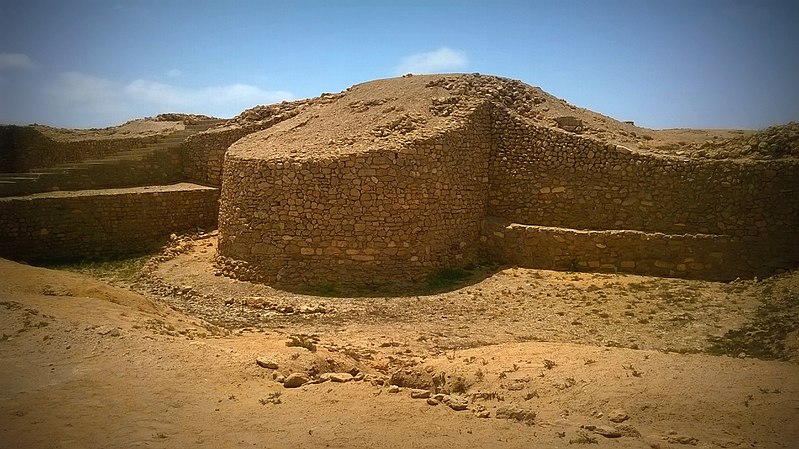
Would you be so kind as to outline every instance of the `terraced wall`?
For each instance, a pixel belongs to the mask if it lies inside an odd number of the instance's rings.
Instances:
[[[55,192],[16,197],[0,198],[0,257],[31,262],[93,258],[105,258],[146,252],[166,242],[171,233],[189,232],[198,229],[212,229],[216,227],[218,208],[218,189],[188,184],[121,189],[87,190],[68,192]]]
[[[555,129],[541,128],[504,118],[496,120],[496,150],[491,155],[489,213],[516,223],[594,230],[625,229],[679,234],[698,233],[766,237],[779,234],[799,235],[799,163],[782,161],[727,160],[698,160],[658,157],[634,153],[623,147],[603,143]]]
[[[0,173],[20,173],[64,163],[77,162],[82,160],[107,156],[128,149],[140,147],[157,142],[164,137],[158,136],[70,141],[59,141],[51,139],[35,129],[29,127],[11,126],[0,126]]]

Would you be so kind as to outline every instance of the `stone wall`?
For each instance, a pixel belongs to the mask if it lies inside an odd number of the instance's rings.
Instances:
[[[400,147],[387,146],[336,158],[297,160],[278,155],[270,159],[249,159],[237,156],[233,147],[226,157],[221,198],[219,255],[227,273],[280,285],[355,285],[415,279],[453,264],[462,265],[475,260],[478,252],[480,219],[484,216],[488,189],[487,171],[490,140],[487,110],[475,111],[473,120],[459,128],[444,131],[435,138],[417,140]]]
[[[496,146],[491,158],[490,214],[516,223],[584,229],[628,229],[679,234],[692,233],[721,234],[736,236],[799,235],[799,165],[798,161],[706,160],[657,157],[633,152],[623,147],[604,143],[560,130],[532,126],[512,119],[497,112],[495,123]]]
[[[191,184],[178,184],[170,186],[156,186],[124,189],[90,190],[70,192],[56,192],[18,197],[0,198],[0,257],[32,262],[89,258],[104,258],[144,252],[166,242],[170,234],[203,229],[213,229],[216,225],[218,209],[218,189],[203,187]]]
[[[220,218],[219,260],[226,274],[282,285],[335,284],[362,284],[418,279],[445,267],[464,266],[483,256],[529,268],[574,269],[722,280],[772,274],[778,269],[799,266],[799,165],[794,161],[717,160],[654,156],[571,132],[530,124],[491,104],[482,104],[457,128],[440,130],[437,137],[413,141],[402,148],[385,147],[337,158],[295,159],[287,151],[266,159],[240,157],[229,152],[224,165]]]
[[[231,144],[253,131],[247,128],[234,128],[222,130],[212,130],[196,134],[188,138],[183,147],[183,174],[186,180],[200,184],[219,187],[222,183],[222,170],[225,153]]]
[[[70,141],[60,141],[51,139],[32,127],[8,126],[1,126],[0,131],[0,172],[7,173],[19,173],[60,164],[80,161],[115,154],[121,151],[144,146],[158,141],[164,137],[157,136],[105,139],[93,139]]]
[[[483,221],[481,239],[486,256],[517,266],[559,270],[629,273],[645,275],[728,281],[740,277],[767,276],[779,269],[799,265],[799,247],[789,240],[771,241],[771,246],[750,237],[702,234],[668,234],[627,230],[610,230],[594,231],[516,224],[492,217]]]
[[[489,170],[490,186],[488,215],[496,218],[484,222],[483,241],[487,252],[504,261],[526,267],[602,271],[619,271],[651,275],[723,280],[772,274],[778,269],[799,266],[799,162],[788,160],[725,159],[717,160],[654,156],[557,129],[534,126],[510,116],[505,110],[494,109],[494,143]]]
[[[183,147],[184,168],[183,173],[186,180],[206,185],[218,187],[222,185],[222,174],[225,154],[232,144],[243,137],[254,132],[265,129],[297,115],[301,107],[306,104],[308,99],[265,106],[257,106],[244,112],[229,122],[226,127],[215,128],[189,137]],[[324,94],[321,102],[325,102]]]

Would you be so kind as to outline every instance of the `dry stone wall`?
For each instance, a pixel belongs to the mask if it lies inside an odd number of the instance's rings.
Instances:
[[[799,251],[792,249],[790,241],[774,242],[769,246],[744,238],[726,235],[696,234],[668,234],[627,230],[581,230],[510,223],[494,217],[483,221],[481,238],[488,255],[518,266],[559,270],[611,272],[711,280],[730,280],[739,277],[765,276],[773,274],[776,269],[793,266],[799,258]]]
[[[183,175],[189,181],[211,186],[222,186],[222,170],[225,154],[230,145],[255,130],[242,128],[223,130],[212,130],[190,136],[186,141],[183,147]]]
[[[628,136],[610,118],[584,112],[523,83],[488,77],[468,75],[433,79],[381,80],[369,87],[355,86],[343,93],[294,104],[252,109],[223,128],[196,136],[188,141],[186,174],[193,180],[221,186],[219,262],[225,274],[261,280],[278,285],[369,284],[417,279],[446,267],[464,266],[486,256],[527,267],[619,271],[656,275],[719,279],[766,274],[799,264],[799,162],[788,157],[768,160],[691,158],[640,151],[597,139],[598,135]],[[245,138],[250,133],[301,114],[294,122]],[[408,129],[391,127],[409,119]],[[621,138],[618,142],[634,145],[635,139]]]
[[[225,155],[229,147],[238,140],[247,135],[267,128],[297,115],[301,107],[307,104],[310,100],[299,100],[266,106],[257,106],[248,110],[231,120],[223,127],[212,129],[190,136],[183,147],[184,175],[187,180],[205,185],[219,187],[222,183],[222,173]],[[318,103],[323,103],[332,96],[322,96]]]
[[[107,139],[91,139],[71,141],[57,141],[46,136],[32,127],[4,126],[0,128],[0,172],[9,173],[19,173],[60,164],[107,156],[121,151],[139,147],[158,142],[163,137],[153,136]]]
[[[212,229],[216,226],[218,210],[218,189],[188,184],[122,189],[88,190],[72,192],[56,192],[18,197],[0,198],[0,257],[32,262],[89,258],[104,258],[145,252],[165,242],[171,233],[189,232],[198,229]]]
[[[495,122],[496,147],[491,157],[490,214],[517,223],[584,229],[625,229],[682,234],[689,233],[719,234],[737,236],[799,235],[799,163],[786,161],[713,160],[667,158],[635,153],[626,148],[593,140],[560,130],[538,127],[514,120],[499,113]]]
[[[219,259],[226,274],[282,285],[371,284],[383,281],[417,279],[444,267],[463,266],[484,256],[531,268],[577,269],[725,280],[741,276],[763,275],[799,264],[799,165],[789,161],[707,160],[668,158],[644,154],[562,130],[532,124],[484,102],[457,128],[442,130],[436,138],[417,140],[405,147],[386,147],[336,158],[294,159],[286,152],[265,159],[238,157],[233,150],[225,158],[220,217]]]
[[[418,278],[439,268],[473,262],[478,254],[480,221],[484,215],[488,190],[487,176],[490,134],[487,110],[476,111],[473,120],[459,128],[445,131],[434,138],[417,140],[402,147],[379,146],[369,151],[340,157],[297,160],[281,155],[264,159],[250,159],[237,156],[233,147],[226,157],[220,211],[220,260],[228,274],[258,279],[279,285],[357,285]]]

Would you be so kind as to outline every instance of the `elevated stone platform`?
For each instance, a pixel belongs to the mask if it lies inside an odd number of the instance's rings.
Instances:
[[[488,254],[504,262],[532,268],[579,269],[720,280],[769,274],[799,265],[799,160],[792,157],[769,159],[743,158],[721,159],[658,153],[637,147],[628,137],[643,130],[574,108],[534,87],[506,79],[476,75],[432,75],[379,80],[352,87],[344,93],[305,105],[297,114],[234,142],[225,154],[221,194],[219,261],[231,269],[247,264],[247,276],[276,285],[351,285],[420,279],[446,268],[470,265]],[[501,219],[501,229],[484,232],[489,216]]]

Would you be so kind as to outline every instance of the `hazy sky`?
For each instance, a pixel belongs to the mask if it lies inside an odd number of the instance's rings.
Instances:
[[[26,124],[34,122],[67,127],[107,126],[162,112],[189,112],[230,117],[253,105],[317,96],[324,92],[337,92],[360,82],[408,73],[477,72],[519,79],[582,107],[652,128],[687,127],[759,128],[772,124],[799,120],[799,1],[681,0],[410,1],[375,0],[371,1],[101,0],[0,0],[0,123]]]

